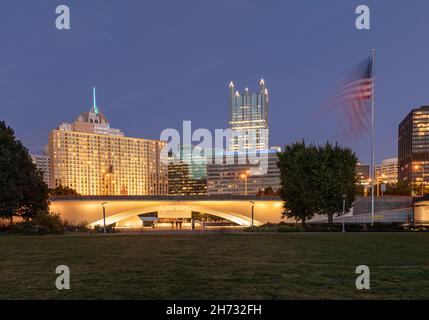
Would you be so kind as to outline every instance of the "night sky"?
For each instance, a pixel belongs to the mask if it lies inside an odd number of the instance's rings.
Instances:
[[[63,122],[72,122],[81,112],[90,110],[92,85],[97,87],[97,102],[113,127],[122,129],[129,136],[158,139],[162,129],[181,128],[182,120],[192,120],[193,128],[226,128],[228,119],[228,84],[232,79],[239,89],[257,90],[260,78],[264,78],[270,93],[270,145],[283,145],[304,138],[309,142],[337,141],[354,149],[363,163],[369,161],[369,133],[355,139],[342,135],[345,124],[341,109],[325,110],[323,106],[336,85],[353,66],[368,55],[373,47],[377,50],[376,69],[376,161],[397,155],[397,126],[410,109],[429,103],[429,0],[402,1],[390,0],[365,1],[323,0],[270,1],[264,0],[224,0],[82,1],[42,1],[2,0],[0,6],[0,118],[14,128],[17,136],[33,152],[39,152],[46,143],[49,131]],[[371,7],[371,31],[358,31],[355,27],[355,7],[365,3]],[[71,8],[71,30],[61,32],[55,28],[55,7],[62,3]]]

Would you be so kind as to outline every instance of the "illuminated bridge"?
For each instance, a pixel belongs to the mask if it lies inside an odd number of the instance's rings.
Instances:
[[[75,223],[85,222],[91,227],[98,225],[103,225],[103,205],[105,209],[106,225],[113,225],[117,228],[140,228],[144,226],[155,228],[162,227],[170,228],[175,227],[194,228],[214,226],[235,226],[246,227],[251,225],[252,207],[254,214],[254,225],[257,226],[268,222],[277,223],[281,221],[282,201],[277,197],[240,196],[217,195],[215,196],[57,196],[50,199],[51,211],[60,214],[62,218]]]

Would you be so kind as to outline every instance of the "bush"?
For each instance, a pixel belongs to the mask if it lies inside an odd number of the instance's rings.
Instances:
[[[63,222],[59,214],[51,213],[47,211],[42,211],[36,215],[33,219],[29,220],[25,220],[21,222],[15,223],[11,226],[9,226],[6,230],[7,233],[18,234],[25,234],[29,235],[34,234],[60,234],[64,233],[64,227]]]
[[[328,223],[323,224],[319,223],[320,224],[306,224],[305,227],[305,231],[310,232],[341,232],[342,230],[342,224],[326,224]]]
[[[108,234],[112,233],[116,233],[121,232],[113,227],[115,226],[113,225],[106,225],[106,231]],[[94,229],[95,233],[104,233],[104,227],[101,225],[95,225],[93,231]]]
[[[64,230],[65,232],[69,233],[73,232],[84,233],[88,233],[92,230],[86,226],[89,224],[85,221],[82,221],[76,224],[73,222],[67,220],[63,220]]]
[[[281,233],[288,232],[302,232],[306,231],[302,225],[288,225],[284,224],[286,225],[279,225],[277,228],[277,232]]]

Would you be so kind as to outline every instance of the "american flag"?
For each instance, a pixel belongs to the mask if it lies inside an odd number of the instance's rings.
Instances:
[[[350,135],[355,136],[359,135],[367,131],[371,125],[371,106],[370,102],[373,94],[374,83],[373,70],[373,65],[371,57],[369,57],[353,68],[345,80],[335,91],[330,104],[344,108],[347,120],[347,131]]]

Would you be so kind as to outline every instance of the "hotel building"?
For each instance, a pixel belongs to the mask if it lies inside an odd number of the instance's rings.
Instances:
[[[255,92],[251,93],[247,87],[242,93],[236,90],[232,80],[229,86],[229,99],[230,119],[229,123],[233,136],[230,142],[229,151],[237,152],[235,151],[244,152],[249,149],[264,150],[269,149],[268,118],[268,108],[269,104],[268,91],[262,78],[259,85],[259,92]]]
[[[93,105],[89,112],[84,112],[72,123],[63,123],[58,128],[51,131],[49,136],[48,151],[50,160],[50,186],[55,187],[61,185],[75,189],[80,195],[168,195],[168,175],[166,161],[161,160],[161,150],[166,143],[162,141],[127,137],[118,129],[111,128],[109,122],[96,104],[94,88],[93,99]]]
[[[377,164],[375,168],[376,172],[376,179],[377,183],[392,184],[396,184],[398,181],[398,158],[390,158],[382,161],[382,163],[378,165]]]
[[[417,109],[414,109],[403,119],[398,128],[398,181],[404,182],[412,186],[415,194],[427,193],[428,189],[428,181],[427,176],[429,173],[429,106],[423,106]]]

